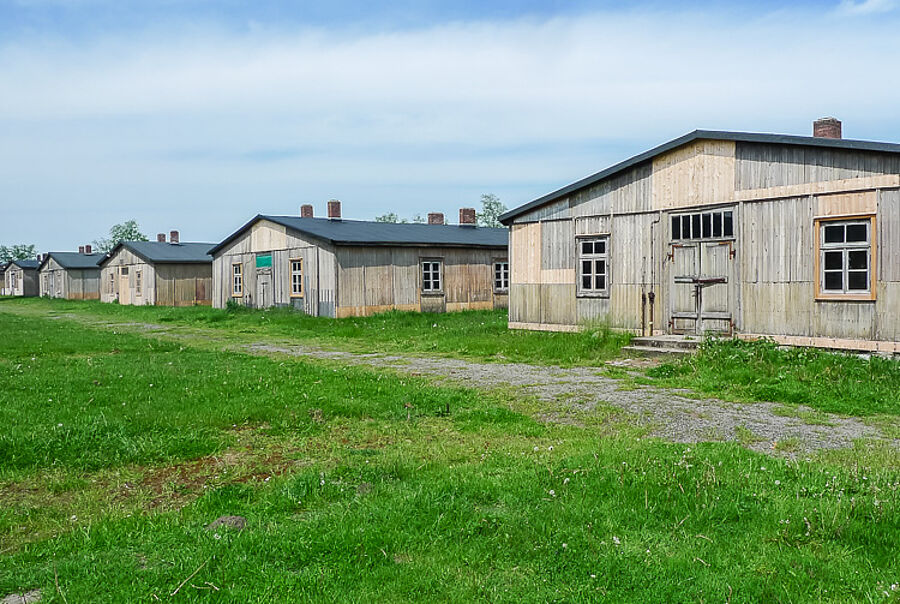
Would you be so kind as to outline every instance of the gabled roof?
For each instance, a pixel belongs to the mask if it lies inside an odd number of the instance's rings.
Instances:
[[[105,255],[101,253],[86,254],[75,252],[49,252],[46,258],[39,264],[39,269],[43,269],[44,265],[52,258],[64,269],[94,269],[98,268],[98,263]]]
[[[15,265],[23,269],[37,269],[40,263],[35,259],[26,259],[24,260],[14,260],[10,261],[9,266]]]
[[[900,144],[868,141],[787,135],[722,131],[696,130],[644,152],[509,211],[500,216],[500,221],[507,225],[516,217],[549,202],[623,172],[628,169],[674,149],[698,140],[711,140],[788,145],[890,153],[900,153]]]
[[[126,241],[118,243],[108,254],[102,256],[97,264],[101,266],[123,248],[127,249],[145,261],[152,264],[169,263],[184,263],[188,264],[211,263],[213,259],[209,253],[214,244],[190,242],[174,244],[166,242],[148,241]]]
[[[383,246],[431,246],[487,248],[506,248],[508,244],[508,232],[506,228],[495,228],[455,225],[433,225],[414,223],[387,223],[321,218],[305,218],[290,216],[258,215],[210,251],[213,255],[238,237],[259,220],[266,220],[283,226],[301,234],[336,245]]]

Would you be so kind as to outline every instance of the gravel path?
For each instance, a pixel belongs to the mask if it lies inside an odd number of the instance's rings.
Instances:
[[[600,405],[611,405],[635,416],[637,420],[651,427],[653,435],[676,442],[721,441],[739,441],[754,450],[774,454],[793,456],[819,450],[851,447],[855,439],[864,438],[884,439],[881,431],[854,418],[818,413],[817,422],[824,420],[829,425],[809,424],[798,417],[781,415],[775,412],[781,405],[770,403],[732,403],[710,398],[699,399],[683,391],[632,385],[601,375],[599,368],[568,368],[537,366],[525,364],[490,364],[445,358],[352,353],[324,350],[308,346],[284,346],[257,343],[244,346],[247,350],[259,354],[281,353],[296,356],[332,359],[350,364],[389,369],[410,374],[442,377],[466,386],[484,388],[511,387],[549,403],[545,419],[565,422],[572,412],[590,411]],[[777,448],[777,443],[790,442],[789,451]],[[811,408],[797,407],[796,412],[813,412]]]

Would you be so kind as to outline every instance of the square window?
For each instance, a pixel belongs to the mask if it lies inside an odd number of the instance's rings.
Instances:
[[[846,227],[846,242],[864,242],[868,241],[868,225],[856,223],[858,224],[848,224]]]
[[[824,243],[844,243],[844,231],[845,227],[842,223],[841,225],[829,225],[824,227]]]
[[[578,264],[579,270],[579,289],[578,294],[603,295],[607,293],[609,283],[608,272],[608,237],[601,237],[586,241],[582,240],[577,247],[581,252]],[[679,224],[681,218],[677,217]],[[590,242],[590,246],[584,245]],[[589,249],[591,253],[584,251]]]
[[[868,290],[868,275],[867,271],[848,271],[848,289],[855,291],[864,291]]]
[[[868,251],[864,250],[852,250],[848,252],[848,270],[866,270],[868,267]]]
[[[583,241],[582,244],[582,254],[592,254],[593,252],[593,241]]]
[[[843,290],[843,277],[842,272],[825,272],[825,290],[836,290],[838,291]]]
[[[825,259],[824,266],[825,270],[842,270],[843,266],[843,252],[837,251],[830,251],[825,253]]]

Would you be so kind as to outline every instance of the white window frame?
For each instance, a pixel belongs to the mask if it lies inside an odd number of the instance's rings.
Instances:
[[[231,297],[243,297],[243,263],[232,263],[231,282],[232,286],[231,291]]]
[[[872,214],[863,216],[854,216],[819,218],[815,220],[816,256],[816,298],[822,300],[874,300],[876,296],[875,277],[876,253],[875,218]],[[866,241],[846,242],[846,230],[848,226],[866,226]],[[826,243],[825,231],[830,227],[844,227],[844,240],[840,242]],[[851,273],[866,273],[866,289],[850,289],[849,280]],[[850,253],[865,253],[866,261],[866,269],[850,269]],[[826,288],[826,275],[840,272],[842,286],[839,290]],[[826,257],[840,253],[841,264],[839,269],[829,269]]]
[[[608,297],[610,290],[610,266],[609,262],[610,254],[610,235],[602,235],[584,236],[576,238],[577,256],[577,296],[582,297]],[[586,267],[590,267],[590,286],[586,288],[584,280],[587,275],[585,271]],[[603,287],[597,287],[598,277],[603,277]],[[585,249],[587,244],[591,246],[590,252]],[[602,272],[597,269],[602,262]]]
[[[142,274],[142,270],[136,270],[134,274],[135,276],[135,296],[142,296],[142,289],[143,283]]]
[[[303,258],[289,258],[290,276],[290,298],[300,298],[304,297],[303,274]]]
[[[735,239],[736,226],[736,213],[733,207],[717,208],[701,211],[686,213],[671,214],[669,228],[670,240],[674,242],[687,241],[718,240],[730,240]],[[726,224],[726,215],[730,216],[731,233],[727,234],[725,230]]]
[[[423,259],[420,263],[421,287],[421,291],[426,294],[438,294],[443,293],[443,259],[431,258],[433,259]]]
[[[508,259],[499,259],[494,261],[493,266],[493,279],[494,291],[506,293],[509,289],[510,275],[509,263]]]

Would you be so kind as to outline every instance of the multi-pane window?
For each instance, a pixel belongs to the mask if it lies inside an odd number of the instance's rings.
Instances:
[[[671,216],[671,240],[687,240],[729,238],[734,238],[734,220],[733,211],[716,211],[675,215]]]
[[[602,295],[608,293],[609,283],[609,267],[608,263],[609,255],[608,247],[609,238],[605,236],[596,238],[585,238],[577,240],[579,257],[579,294],[598,294]]]
[[[871,292],[871,221],[867,219],[844,221],[819,221],[820,268],[819,283],[821,292],[825,294],[863,294]]]
[[[442,275],[441,273],[442,263],[436,260],[422,261],[422,292],[440,292],[442,289]]]
[[[135,275],[135,294],[138,296],[142,295],[142,270],[136,270]]]
[[[509,288],[509,265],[508,261],[498,261],[494,263],[494,291],[507,291]]]
[[[242,264],[238,263],[232,264],[232,296],[243,296],[243,285]]]
[[[110,271],[108,280],[109,294],[115,294],[115,276],[114,269]]]
[[[291,297],[303,297],[303,263],[302,259],[290,259],[290,266],[291,292]]]

